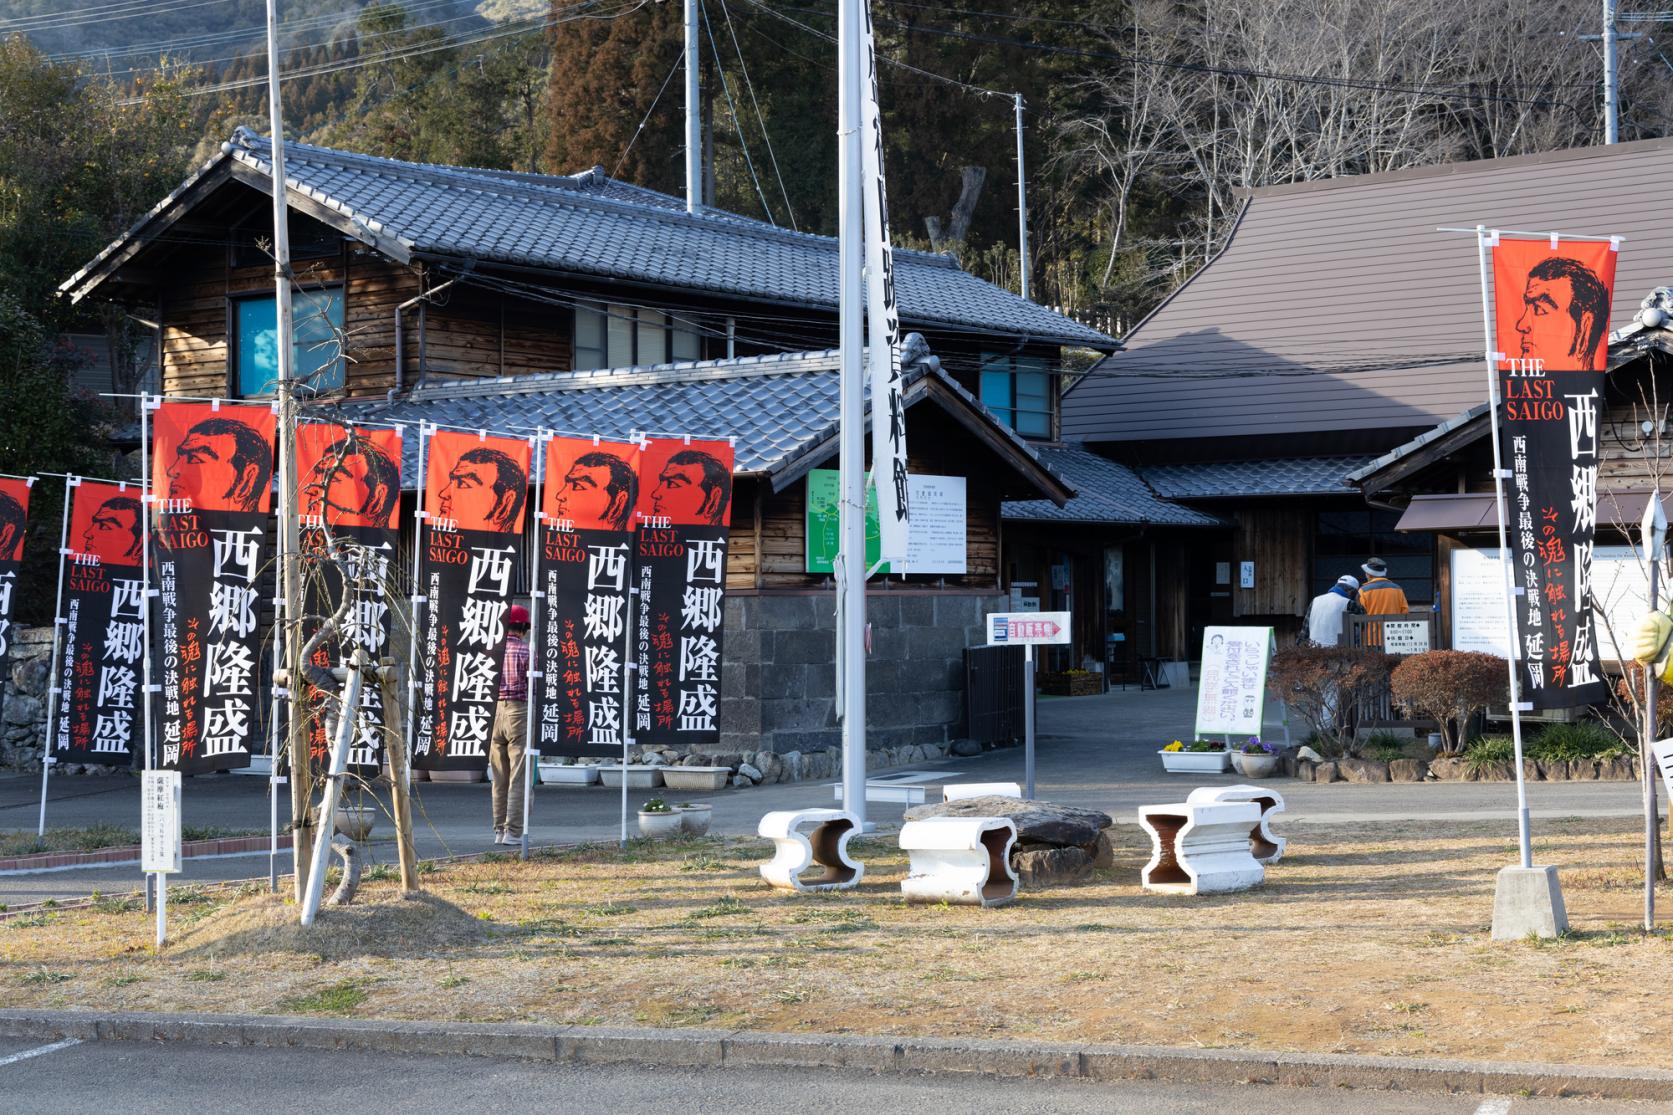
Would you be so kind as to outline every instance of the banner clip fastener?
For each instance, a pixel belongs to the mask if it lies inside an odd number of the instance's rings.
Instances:
[[[1495,479],[1507,480],[1515,478],[1512,470],[1501,468],[1495,468],[1493,474]]]
[[[1531,702],[1519,702],[1514,706],[1517,711],[1533,711],[1534,707]]]
[[[152,684],[145,687],[147,693],[156,693],[160,694],[163,690],[163,686],[160,684]]]

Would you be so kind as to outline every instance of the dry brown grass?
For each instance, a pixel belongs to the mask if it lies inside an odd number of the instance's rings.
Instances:
[[[151,947],[151,919],[121,902],[0,922],[0,1000],[16,1007],[326,1013],[371,1017],[731,1027],[762,1030],[957,1035],[1671,1066],[1673,940],[1635,931],[1640,901],[1634,864],[1639,838],[1629,820],[1544,823],[1535,858],[1561,867],[1574,932],[1561,942],[1494,944],[1487,939],[1494,870],[1514,861],[1513,833],[1504,824],[1448,824],[1403,837],[1394,826],[1291,826],[1292,856],[1269,873],[1267,886],[1248,895],[1198,899],[1145,896],[1135,883],[1146,852],[1137,829],[1125,828],[1118,867],[1090,885],[1030,894],[1001,910],[904,906],[898,896],[905,859],[886,839],[861,843],[869,874],[860,892],[802,898],[769,891],[754,872],[764,846],[751,841],[582,850],[538,859],[453,865],[424,876],[428,896],[403,903],[392,883],[372,884],[352,908],[325,910],[313,932],[296,927],[294,906],[272,896],[171,889],[173,940],[160,956]]]

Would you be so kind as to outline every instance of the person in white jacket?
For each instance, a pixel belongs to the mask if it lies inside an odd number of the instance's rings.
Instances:
[[[1355,602],[1360,582],[1352,575],[1343,575],[1330,590],[1311,600],[1307,615],[1308,640],[1315,645],[1335,646],[1340,644],[1343,636],[1345,615],[1358,608]]]

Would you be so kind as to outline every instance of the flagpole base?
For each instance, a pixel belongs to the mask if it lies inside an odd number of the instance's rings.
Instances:
[[[1555,866],[1535,866],[1531,867],[1505,867],[1498,873],[1496,882],[1492,938],[1499,941],[1521,940],[1531,936],[1544,939],[1557,938],[1568,931],[1568,920]]]

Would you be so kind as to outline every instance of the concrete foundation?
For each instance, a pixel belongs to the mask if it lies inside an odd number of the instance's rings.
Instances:
[[[1521,940],[1531,935],[1540,938],[1554,938],[1566,933],[1569,925],[1555,866],[1537,866],[1529,868],[1505,867],[1497,874],[1492,932],[1493,940]]]

